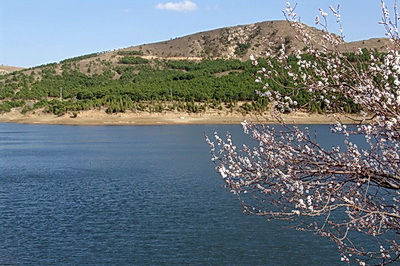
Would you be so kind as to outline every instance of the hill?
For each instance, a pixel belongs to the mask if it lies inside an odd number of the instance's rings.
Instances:
[[[119,64],[122,57],[129,55],[138,56],[148,59],[156,59],[179,60],[185,59],[199,61],[205,58],[212,59],[237,59],[243,61],[248,60],[250,55],[259,55],[268,50],[278,52],[283,42],[288,51],[301,50],[305,45],[295,38],[295,33],[287,21],[266,21],[247,25],[241,25],[233,27],[227,27],[193,34],[161,42],[139,45],[117,50],[103,52],[80,56],[64,60],[58,63],[60,67],[63,63],[73,62],[80,72],[93,73],[102,73],[102,69],[96,67],[96,61],[106,61],[110,64],[115,66]],[[384,38],[374,38],[374,39],[345,43],[340,48],[344,51],[348,51],[352,52],[359,48],[365,48],[382,52],[386,51],[391,45],[390,39]],[[314,45],[319,49],[322,44],[323,36],[326,32],[312,27],[306,26],[305,28],[314,41]]]
[[[25,68],[19,67],[8,66],[0,65],[0,75],[3,75],[11,73],[17,71],[22,70]]]
[[[289,51],[303,48],[303,44],[296,39],[294,31],[286,21],[271,21],[219,29],[194,34],[162,42],[141,45],[118,50],[89,54],[63,60],[58,62],[0,75],[0,112],[17,111],[27,115],[41,112],[58,115],[71,114],[75,118],[80,111],[97,110],[107,113],[137,112],[172,112],[203,113],[212,109],[222,114],[263,112],[269,107],[267,99],[257,97],[256,90],[262,89],[262,84],[253,82],[259,66],[253,66],[248,59],[251,54],[257,55],[267,50],[278,51],[283,43]],[[391,43],[385,39],[372,39],[343,45],[342,49],[351,51],[357,48],[366,48],[375,52],[385,51]],[[307,92],[296,95],[299,105],[307,112],[324,112],[324,104],[315,100]],[[317,47],[321,47],[324,32],[312,27],[305,27]],[[355,112],[359,110],[351,101],[342,106],[346,112]]]
[[[268,21],[253,24],[229,27],[208,31],[198,33],[162,42],[141,45],[124,49],[121,51],[137,51],[141,53],[145,56],[151,56],[161,58],[187,58],[191,59],[206,58],[215,58],[248,60],[250,54],[257,55],[268,50],[277,52],[281,48],[281,44],[285,44],[286,48],[290,51],[303,49],[304,44],[295,38],[295,33],[287,21]],[[382,39],[375,38],[375,39],[352,42],[342,45],[343,50],[349,49],[351,51],[355,48],[361,48],[376,49],[379,51],[386,51],[390,44],[388,39],[380,38]],[[306,27],[307,32],[314,41],[314,45],[318,48],[321,47],[324,31],[311,27]]]
[[[125,55],[134,55],[143,57],[147,59],[157,59],[180,60],[185,59],[198,61],[205,58],[212,59],[238,59],[244,61],[248,60],[251,54],[258,55],[268,50],[274,51],[278,51],[283,43],[288,51],[301,50],[305,45],[295,38],[295,33],[287,21],[267,21],[246,25],[242,25],[211,30],[193,34],[160,42],[140,45],[111,51],[102,52],[79,56],[60,61],[59,65],[69,62],[74,62],[79,64],[80,71],[85,72],[87,65],[96,60],[107,61],[114,65],[119,63],[119,59]],[[390,39],[385,38],[373,38],[373,39],[344,43],[341,47],[342,50],[351,52],[358,48],[365,48],[382,52],[386,51],[391,45]],[[312,27],[306,26],[307,31],[314,41],[314,45],[319,48],[321,47],[324,31]],[[0,74],[6,74],[23,68],[0,66]]]

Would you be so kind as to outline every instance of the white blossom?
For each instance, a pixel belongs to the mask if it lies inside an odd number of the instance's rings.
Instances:
[[[342,253],[341,260],[348,263],[356,262],[360,265],[368,265],[371,258],[374,263],[389,263],[400,254],[400,243],[396,235],[399,229],[400,219],[400,133],[400,49],[397,25],[391,18],[387,7],[382,0],[382,24],[395,45],[385,54],[371,54],[370,62],[363,62],[365,67],[357,69],[339,47],[341,39],[332,34],[326,33],[322,41],[326,42],[323,51],[316,47],[311,36],[299,20],[294,8],[286,1],[285,16],[296,32],[298,40],[303,41],[310,57],[301,57],[301,51],[295,52],[297,72],[289,63],[288,51],[283,44],[277,55],[269,52],[267,56],[279,63],[261,67],[257,81],[265,85],[263,91],[257,93],[262,97],[267,97],[274,105],[270,115],[281,123],[281,127],[243,123],[243,129],[258,145],[252,148],[245,146],[242,151],[236,151],[229,134],[225,140],[215,133],[216,146],[208,139],[213,161],[229,189],[240,198],[246,213],[266,216],[270,219],[282,219],[291,221],[299,230],[312,231],[335,242]],[[294,97],[301,89],[310,94],[314,101],[325,104],[329,108],[340,108],[341,100],[354,102],[364,109],[357,124],[349,126],[338,120],[331,128],[332,134],[341,134],[344,140],[342,144],[328,149],[324,148],[310,130],[286,124],[279,112],[289,112],[300,108]],[[289,84],[297,79],[301,86],[295,85],[291,94],[273,90],[279,86],[280,73],[285,73]],[[321,8],[315,22],[324,28],[327,15]],[[339,24],[341,17],[339,7],[330,9]],[[364,141],[359,145],[351,139],[355,136]],[[354,55],[363,55],[363,49],[356,49]],[[363,237],[370,237],[371,241],[360,241]],[[312,219],[312,225],[302,223]],[[244,197],[239,196],[245,193],[250,194]]]

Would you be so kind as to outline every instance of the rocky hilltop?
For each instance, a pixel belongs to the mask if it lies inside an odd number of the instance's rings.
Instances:
[[[287,21],[267,21],[259,23],[229,27],[202,32],[167,41],[149,44],[145,44],[124,49],[122,51],[139,51],[144,55],[165,58],[209,58],[238,59],[247,60],[250,54],[256,55],[267,50],[276,51],[280,49],[283,43],[289,51],[303,48],[304,44],[295,38],[295,32]],[[390,44],[390,40],[382,38],[347,43],[340,48],[352,50],[359,47],[362,48],[376,49],[384,52]],[[324,33],[322,30],[306,26],[307,33],[313,38],[315,47],[321,47]]]
[[[305,45],[295,37],[295,32],[291,26],[287,21],[266,21],[258,23],[228,27],[197,33],[161,42],[139,45],[117,50],[95,53],[64,60],[58,63],[57,72],[61,72],[63,64],[73,62],[73,68],[85,74],[101,74],[104,70],[104,66],[99,66],[98,62],[107,62],[108,66],[117,66],[121,64],[121,59],[126,56],[139,56],[147,59],[188,60],[201,60],[205,58],[212,59],[238,59],[242,61],[248,60],[251,54],[256,56],[268,50],[274,52],[279,51],[283,43],[289,52],[295,50],[301,50]],[[375,38],[368,40],[362,40],[355,42],[344,43],[339,49],[351,52],[358,48],[366,48],[381,51],[386,51],[391,44],[390,40],[386,38]],[[306,31],[314,41],[315,47],[321,47],[324,37],[325,32],[313,27],[305,26]],[[25,72],[30,75],[30,70]]]
[[[88,68],[93,73],[100,73],[96,66],[95,61],[106,61],[112,65],[119,65],[120,59],[126,55],[131,55],[140,56],[148,59],[155,58],[173,60],[187,59],[190,60],[200,60],[204,58],[215,59],[238,59],[243,61],[248,60],[250,55],[257,55],[268,50],[275,52],[279,50],[283,43],[289,52],[295,50],[300,50],[304,48],[304,44],[296,39],[294,30],[287,21],[267,21],[258,23],[228,27],[197,33],[161,42],[139,45],[117,50],[95,53],[61,61],[59,65],[69,62],[74,62],[74,66],[82,72],[87,72]],[[366,48],[381,51],[386,51],[391,44],[388,38],[376,38],[368,40],[362,40],[355,42],[344,43],[340,48],[349,51],[353,51],[357,48]],[[306,25],[305,29],[312,38],[316,47],[321,47],[323,40],[324,31]],[[0,76],[22,68],[0,66]]]

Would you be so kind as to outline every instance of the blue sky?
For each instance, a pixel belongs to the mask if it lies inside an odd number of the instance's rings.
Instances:
[[[100,0],[0,0],[0,64],[6,65],[28,67],[59,61],[63,59],[90,53],[110,50],[175,38],[194,33],[223,27],[247,24],[269,20],[283,20],[282,11],[285,7],[285,0]],[[298,0],[297,12],[301,15],[302,21],[312,26],[319,7],[328,10],[329,5],[335,6],[340,3],[343,24],[347,41],[358,40],[384,36],[384,28],[378,24],[381,18],[380,0],[346,0],[341,2],[337,0]],[[333,21],[330,25],[330,31],[338,31]],[[386,4],[391,5],[394,0],[389,0]],[[295,4],[295,0],[290,3]]]

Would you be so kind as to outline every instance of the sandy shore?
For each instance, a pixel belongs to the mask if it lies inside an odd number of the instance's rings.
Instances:
[[[37,124],[77,125],[183,125],[206,124],[239,124],[245,120],[257,123],[276,123],[278,122],[267,115],[249,115],[233,114],[221,112],[210,112],[199,114],[193,114],[173,112],[161,113],[130,113],[108,114],[103,111],[94,110],[90,111],[79,112],[76,118],[69,114],[61,116],[57,116],[41,112],[26,114],[21,114],[18,110],[13,110],[12,112],[0,114],[0,123],[14,123]],[[329,124],[335,122],[335,118],[329,115],[311,114],[299,112],[283,116],[285,122],[289,124]],[[354,121],[341,115],[341,122],[350,123]]]

